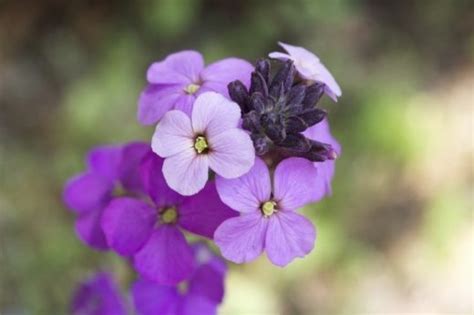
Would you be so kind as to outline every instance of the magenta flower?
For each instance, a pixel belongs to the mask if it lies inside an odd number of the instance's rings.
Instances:
[[[70,179],[65,186],[63,196],[64,202],[71,210],[77,214],[77,218],[75,226],[77,234],[82,241],[93,248],[104,250],[108,248],[104,235],[100,226],[100,218],[104,209],[114,195],[124,192],[139,194],[142,190],[138,172],[139,163],[146,152],[150,150],[149,144],[135,142],[123,145],[96,147],[89,152],[87,160],[87,170],[84,172]]]
[[[214,233],[214,239],[222,254],[225,258],[236,263],[242,263],[254,260],[265,250],[268,257],[272,263],[278,266],[285,266],[295,258],[306,256],[313,248],[316,235],[314,227],[309,220],[294,211],[299,208],[314,200],[317,187],[317,172],[310,161],[300,158],[290,158],[280,162],[274,173],[273,188],[268,168],[263,161],[257,158],[253,167],[246,175],[236,179],[226,179],[218,176],[216,180],[217,189],[222,201],[233,209],[241,213],[239,217],[231,218],[223,222]]]
[[[244,60],[236,58],[227,58],[211,64],[204,68],[204,61],[202,56],[199,52],[193,51],[183,51],[169,55],[162,61],[153,63],[149,68],[147,74],[147,79],[149,84],[141,94],[138,106],[138,120],[143,124],[153,124],[160,120],[165,113],[172,109],[176,109],[181,110],[190,115],[196,97],[205,92],[210,91],[214,91],[228,97],[227,86],[228,83],[235,80],[240,80],[248,86],[250,74],[253,70],[252,65]]]
[[[326,196],[330,196],[332,192],[331,184],[335,171],[336,160],[327,160],[323,162],[314,162],[313,164],[317,170],[317,187],[314,201],[318,201]],[[314,140],[329,144],[330,144],[339,157],[341,154],[341,146],[335,138],[331,134],[328,120],[327,118],[303,132],[303,135],[312,140]]]
[[[167,184],[173,189],[183,195],[192,195],[202,190],[208,179],[210,169],[224,178],[236,178],[248,172],[254,163],[255,155],[254,147],[249,135],[238,127],[241,115],[239,106],[218,93],[208,92],[199,96],[194,103],[191,118],[181,111],[174,110],[167,113],[158,124],[152,140],[152,148],[155,153],[164,158],[163,171]]]
[[[126,313],[125,303],[124,303],[118,287],[109,274],[105,273],[98,273],[90,279],[80,284],[73,296],[71,304],[71,314],[76,315],[125,315]]]
[[[337,101],[337,97],[341,97],[341,90],[339,86],[332,75],[328,70],[321,62],[317,56],[304,48],[291,45],[279,42],[280,46],[287,51],[288,54],[277,52],[273,52],[269,54],[270,58],[285,60],[292,60],[298,72],[304,79],[319,82],[325,84],[325,92],[329,97],[335,101]]]
[[[208,248],[203,245],[199,244],[194,246],[194,253],[197,267],[190,278],[176,286],[162,286],[147,280],[141,279],[134,283],[132,290],[133,299],[138,315],[158,315],[215,315],[219,304],[221,303],[224,295],[224,280],[227,268],[224,262],[213,254]]]
[[[215,229],[225,220],[237,214],[220,201],[213,182],[209,182],[199,194],[185,198],[167,187],[161,171],[164,161],[151,151],[145,157],[142,162],[140,171],[142,175],[143,184],[150,197],[150,202],[135,198],[127,197],[117,198],[110,202],[103,214],[101,224],[109,246],[121,255],[131,257],[136,270],[145,278],[166,285],[173,285],[189,277],[194,268],[192,250],[185,238],[182,229],[205,237],[212,238]]]

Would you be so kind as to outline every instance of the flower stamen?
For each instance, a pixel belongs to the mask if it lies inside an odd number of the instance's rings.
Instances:
[[[191,95],[195,93],[199,90],[200,86],[200,85],[192,83],[188,85],[184,88],[185,93],[190,94],[191,94]]]
[[[178,217],[178,213],[176,208],[174,207],[169,207],[171,208],[166,208],[162,211],[160,215],[161,221],[165,224],[171,224],[176,223]]]
[[[265,217],[269,217],[270,216],[275,212],[278,210],[276,209],[277,203],[274,201],[268,201],[264,203],[263,203],[261,207],[261,210]]]
[[[207,141],[205,137],[203,136],[197,136],[195,140],[194,147],[197,153],[200,154],[204,153],[208,150],[209,146]]]

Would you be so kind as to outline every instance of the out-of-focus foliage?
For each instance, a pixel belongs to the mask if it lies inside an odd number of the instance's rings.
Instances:
[[[201,51],[209,62],[232,55],[253,60],[275,49],[278,40],[306,47],[318,54],[335,76],[344,90],[337,105],[325,100],[334,134],[344,146],[333,187],[333,197],[303,210],[318,226],[318,243],[312,254],[282,270],[271,265],[265,259],[231,270],[222,314],[248,315],[390,313],[472,313],[472,248],[473,138],[474,34],[472,30],[474,7],[471,0],[397,1],[360,0],[230,1],[166,0],[162,1],[0,1],[0,314],[65,314],[71,289],[77,281],[98,268],[111,268],[120,275],[123,285],[131,280],[125,265],[112,254],[95,253],[81,244],[73,234],[73,217],[62,205],[60,197],[63,181],[83,168],[83,156],[89,147],[97,144],[150,138],[153,128],[140,127],[135,119],[136,103],[148,64],[174,51],[191,48]]]

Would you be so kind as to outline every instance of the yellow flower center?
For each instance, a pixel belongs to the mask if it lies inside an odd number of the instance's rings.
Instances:
[[[206,138],[203,136],[197,136],[195,140],[194,147],[198,154],[201,154],[205,152],[209,147]]]
[[[273,213],[277,211],[277,208],[276,210],[277,203],[274,201],[268,201],[262,204],[264,205],[261,206],[261,210],[264,215],[264,216],[268,217],[272,215]]]
[[[189,288],[189,284],[186,280],[179,283],[178,282],[177,288],[178,292],[183,295],[184,295],[188,292]]]
[[[200,85],[192,83],[188,85],[184,88],[184,91],[188,94],[193,94],[197,92],[199,90],[200,86]]]
[[[161,214],[161,219],[164,224],[171,224],[176,222],[177,220],[178,214],[176,208],[172,207],[164,209]]]

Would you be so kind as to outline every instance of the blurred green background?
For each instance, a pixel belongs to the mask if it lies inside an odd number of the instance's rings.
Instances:
[[[305,210],[319,228],[316,249],[305,259],[296,261],[283,270],[273,266],[264,258],[244,266],[232,266],[227,283],[227,296],[219,314],[230,315],[402,314],[473,314],[473,208],[474,2],[469,0],[395,1],[364,0],[220,1],[171,0],[167,1],[0,1],[0,314],[65,314],[71,291],[77,281],[99,268],[112,269],[123,279],[127,278],[124,264],[112,254],[101,254],[88,249],[77,240],[73,231],[73,217],[61,203],[62,185],[67,178],[83,169],[83,155],[92,145],[150,138],[153,128],[142,128],[135,119],[138,94],[145,84],[145,71],[150,63],[178,50],[191,48],[201,51],[208,62],[229,56],[238,56],[252,61],[276,49],[278,40],[306,47],[317,54],[336,77],[344,92],[337,105],[325,100],[322,105],[329,110],[333,132],[343,145],[343,153],[338,162],[332,197]]]

